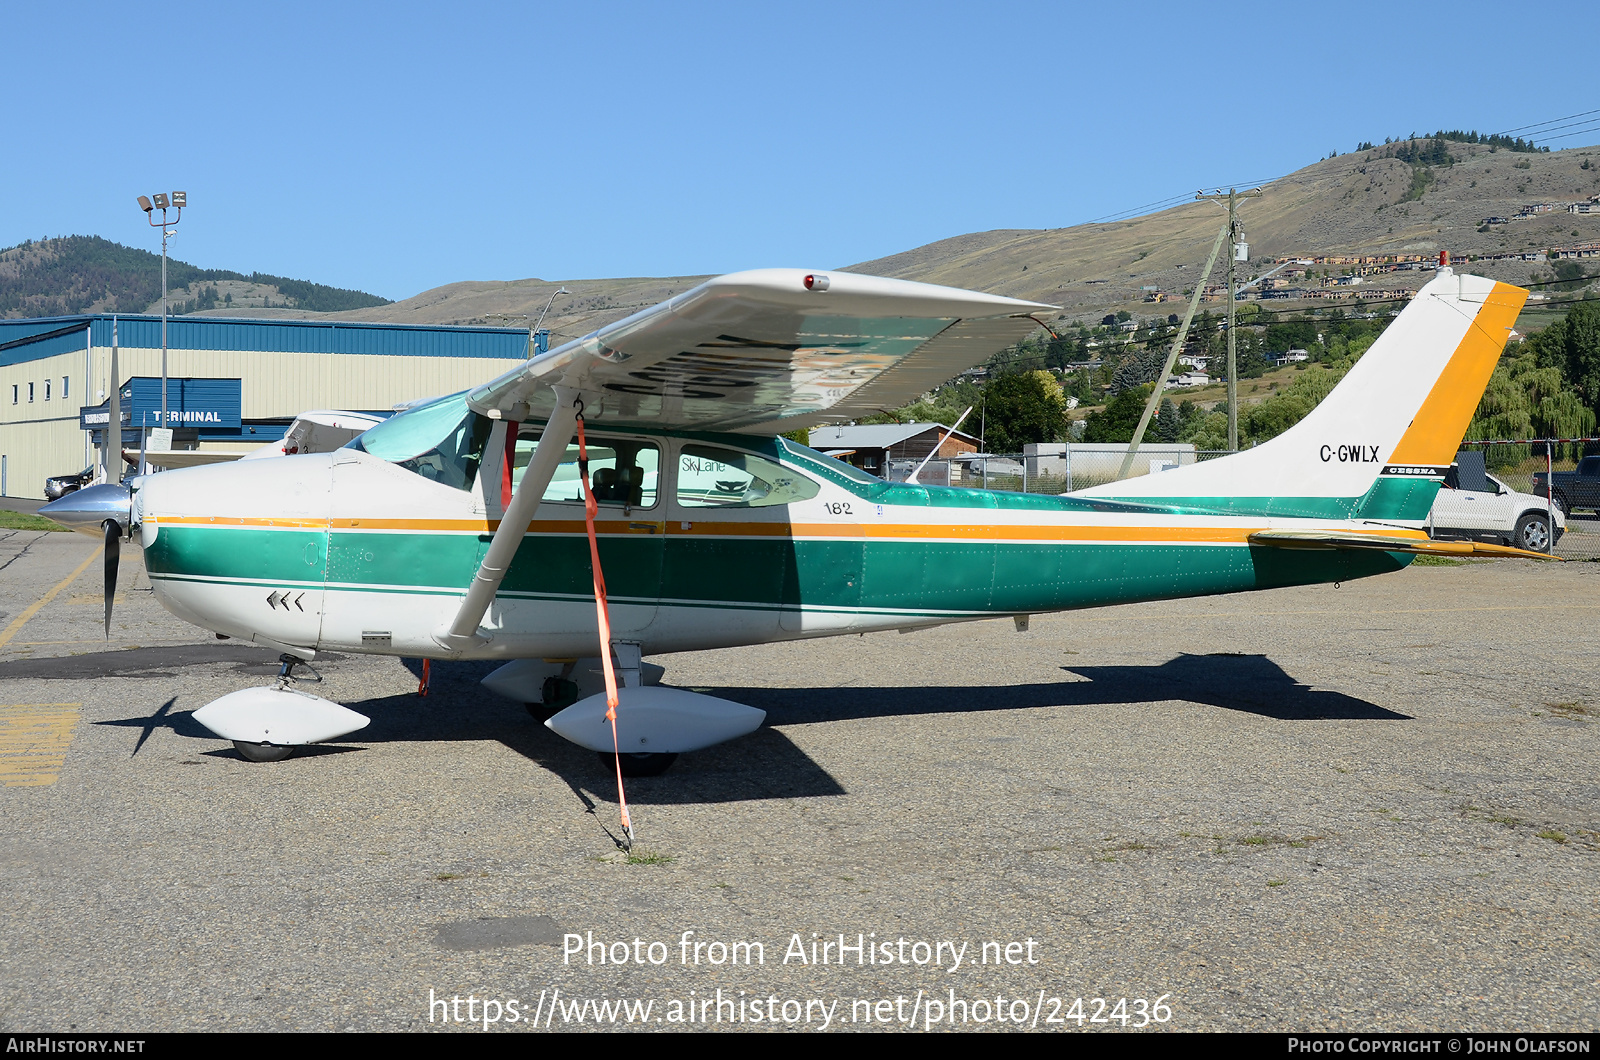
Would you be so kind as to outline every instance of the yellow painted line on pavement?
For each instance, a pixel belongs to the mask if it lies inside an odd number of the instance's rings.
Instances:
[[[57,781],[75,732],[82,703],[46,703],[42,704],[0,704],[0,783],[7,787],[48,786]]]
[[[103,592],[99,594],[75,594],[67,598],[66,603],[72,606],[91,606],[102,607],[104,600]],[[114,605],[121,605],[126,602],[124,594],[119,592],[114,595],[113,601]]]
[[[27,608],[0,633],[0,648],[5,647],[21,629],[23,625],[81,575],[103,551],[105,545],[101,545],[75,570],[38,600]]]

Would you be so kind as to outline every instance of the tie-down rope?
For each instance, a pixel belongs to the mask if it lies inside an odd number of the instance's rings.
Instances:
[[[590,550],[601,654],[607,705],[606,719],[611,723],[621,823],[625,838],[625,850],[630,851],[634,840],[622,777],[620,745],[616,724],[618,694],[611,652],[611,637],[606,589],[598,549],[595,523],[598,507],[591,487],[584,429],[584,419],[580,401],[576,424],[579,450],[578,459],[580,478],[584,489],[586,526]]]

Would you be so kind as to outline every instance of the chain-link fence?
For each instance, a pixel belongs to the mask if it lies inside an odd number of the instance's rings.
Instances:
[[[1576,560],[1600,560],[1600,437],[1465,442],[1457,461],[1454,499],[1444,489],[1435,507],[1436,517],[1447,502],[1455,500],[1457,507],[1472,506],[1483,509],[1473,521],[1492,532],[1510,524],[1513,530],[1525,520],[1555,517],[1557,536],[1553,550],[1556,556]],[[1532,542],[1512,541],[1522,547]]]
[[[1429,521],[1430,533],[1439,539],[1473,539],[1541,551],[1551,550],[1549,527],[1553,508],[1556,531],[1553,551],[1559,558],[1600,561],[1600,457],[1591,460],[1595,474],[1583,485],[1571,485],[1585,453],[1600,454],[1600,438],[1497,443],[1466,443],[1463,462],[1439,494]],[[954,459],[930,461],[916,476],[924,484],[1058,495],[1117,480],[1127,456],[1126,444],[1055,443],[1028,446],[1022,454],[967,454]],[[1229,451],[1196,450],[1191,444],[1153,443],[1139,447],[1127,477],[1139,476],[1230,455]],[[903,481],[916,467],[915,461],[892,464],[889,478]],[[1554,469],[1554,484],[1546,486],[1547,464]]]

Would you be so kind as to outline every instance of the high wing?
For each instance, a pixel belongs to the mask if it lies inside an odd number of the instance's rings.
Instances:
[[[602,396],[601,407],[587,407],[585,415],[612,425],[771,434],[832,420],[850,419],[901,405],[1020,339],[1041,325],[1030,315],[1059,310],[1054,306],[946,287],[840,272],[769,269],[725,275],[539,356],[470,393],[468,403],[479,412],[515,420],[548,419],[554,405],[553,385]]]

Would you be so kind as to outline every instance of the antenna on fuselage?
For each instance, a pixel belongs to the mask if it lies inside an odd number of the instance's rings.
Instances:
[[[957,420],[946,432],[913,471],[905,480],[907,484],[917,484],[917,477],[923,469],[940,450],[974,408],[974,406],[969,406]]]

